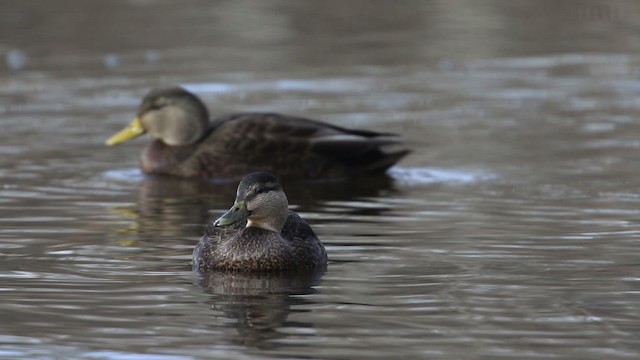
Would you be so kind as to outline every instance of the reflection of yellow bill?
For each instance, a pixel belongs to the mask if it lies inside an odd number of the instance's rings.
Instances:
[[[109,213],[122,216],[124,218],[129,218],[133,219],[133,223],[130,225],[124,228],[113,230],[112,229],[111,234],[118,238],[114,241],[121,246],[132,246],[136,245],[136,240],[123,238],[122,235],[136,235],[139,231],[139,227],[138,222],[139,214],[137,211],[125,208],[119,207],[109,208]]]
[[[145,133],[145,129],[143,128],[139,118],[135,118],[130,124],[119,132],[115,134],[106,140],[105,144],[110,146],[119,144],[125,142],[141,135]]]

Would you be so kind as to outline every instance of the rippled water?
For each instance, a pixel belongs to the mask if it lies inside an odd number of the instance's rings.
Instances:
[[[393,358],[482,359],[510,358],[633,359],[640,357],[640,157],[638,24],[640,3],[605,1],[453,1],[359,2],[326,1],[321,3],[193,1],[187,2],[151,1],[0,1],[0,6],[0,128],[0,357],[34,359],[115,359],[292,358],[352,359]],[[339,124],[400,133],[414,152],[389,172],[389,178],[322,183],[284,183],[291,205],[309,221],[325,244],[330,258],[329,270],[319,279],[191,273],[190,254],[206,225],[232,203],[236,184],[147,177],[136,168],[146,138],[109,149],[102,142],[131,119],[141,96],[154,85],[180,83],[202,96],[214,114],[245,110],[268,110],[307,116]]]

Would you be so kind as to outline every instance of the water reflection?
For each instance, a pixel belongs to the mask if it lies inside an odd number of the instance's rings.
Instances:
[[[638,92],[640,2],[595,0],[573,1],[405,1],[402,5],[352,1],[296,2],[289,1],[245,2],[195,0],[185,7],[169,1],[0,1],[0,81],[0,279],[0,358],[158,358],[163,359],[226,358],[383,358],[492,359],[496,358],[639,359],[638,275],[640,202]],[[191,251],[208,222],[230,206],[236,185],[143,177],[137,168],[140,144],[106,151],[102,143],[109,128],[118,128],[149,88],[168,83],[185,83],[199,91],[215,113],[269,110],[312,117],[343,125],[400,133],[415,151],[388,179],[318,184],[284,184],[291,203],[317,230],[331,258],[328,273],[321,280],[202,278],[196,286],[189,262]],[[118,167],[135,168],[133,172],[111,176]]]
[[[278,273],[253,274],[209,272],[198,274],[197,284],[208,293],[212,295],[209,303],[217,318],[221,316],[234,320],[233,325],[238,330],[238,337],[230,342],[248,346],[262,348],[274,348],[278,344],[272,340],[286,337],[288,335],[278,330],[287,327],[292,327],[310,329],[314,324],[298,322],[292,324],[287,321],[289,314],[293,311],[292,307],[307,305],[313,306],[312,301],[302,296],[316,293],[314,287],[319,285],[323,273],[300,274]]]
[[[142,175],[140,179],[134,176],[139,182],[137,196],[137,202],[133,205],[111,207],[108,212],[131,222],[124,228],[119,228],[112,231],[117,235],[127,234],[131,235],[150,234],[161,237],[183,237],[186,227],[196,236],[200,236],[208,224],[226,210],[233,202],[237,186],[237,182],[213,182],[197,179],[183,179],[168,177]],[[301,212],[320,212],[326,204],[348,203],[363,198],[375,198],[388,196],[397,192],[392,178],[388,176],[375,176],[333,181],[316,181],[312,182],[294,181],[284,181],[282,184],[292,207]],[[385,211],[385,207],[369,208],[346,206],[341,210],[345,216],[366,214],[375,215]]]

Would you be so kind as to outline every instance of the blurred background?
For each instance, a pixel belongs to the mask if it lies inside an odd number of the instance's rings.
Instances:
[[[634,359],[640,357],[640,319],[638,315],[640,215],[639,177],[640,3],[633,1],[564,0],[474,1],[469,0],[381,1],[171,1],[167,0],[69,1],[1,0],[0,5],[0,286],[0,358],[138,359],[254,358],[406,358],[472,359],[522,358]],[[109,149],[103,140],[132,120],[142,96],[152,88],[179,83],[201,96],[214,116],[238,111],[274,111],[317,119],[344,126],[398,133],[414,151],[382,180],[285,185],[292,206],[306,218],[324,242],[330,258],[329,271],[318,279],[193,274],[190,269],[190,253],[208,222],[231,205],[236,185],[144,176],[137,168],[146,137]]]

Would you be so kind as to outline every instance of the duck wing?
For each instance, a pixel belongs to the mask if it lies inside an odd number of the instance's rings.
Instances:
[[[212,145],[206,156],[218,162],[227,158],[228,172],[240,172],[240,176],[258,169],[270,171],[281,177],[316,178],[326,178],[375,173],[382,173],[410,152],[394,134],[363,130],[349,129],[313,120],[273,113],[242,113],[228,116],[215,120],[205,141]]]
[[[298,214],[289,209],[289,214],[286,222],[281,231],[281,236],[293,246],[296,258],[298,259],[309,268],[317,269],[326,268],[327,260],[327,256],[324,247],[310,226]]]

